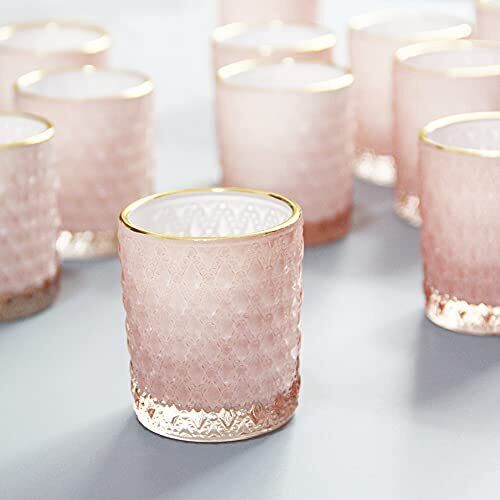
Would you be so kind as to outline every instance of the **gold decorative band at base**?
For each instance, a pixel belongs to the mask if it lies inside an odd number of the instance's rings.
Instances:
[[[30,289],[18,294],[0,294],[0,321],[6,321],[18,319],[32,315],[45,309],[51,305],[55,299],[59,291],[60,285],[60,270],[55,276],[47,280],[39,287]]]
[[[391,187],[395,184],[396,170],[394,158],[390,155],[379,155],[369,151],[364,151],[359,153],[354,165],[354,172],[356,177],[363,181],[383,187]]]
[[[500,335],[500,306],[494,306],[483,304],[476,305],[442,293],[431,287],[426,289],[426,314],[430,321],[441,327],[451,331],[473,335],[482,336],[489,336]]]
[[[78,232],[62,231],[57,243],[57,248],[62,259],[75,260],[81,260],[116,255],[118,246],[116,231],[88,231]]]
[[[134,409],[140,423],[150,431],[165,437],[186,441],[211,443],[237,441],[253,438],[273,431],[285,425],[293,416],[297,407],[300,382],[298,377],[288,392],[277,396],[273,404],[267,405],[256,403],[248,408],[224,408],[218,411],[209,411],[190,409],[180,409],[175,406],[160,402],[140,390],[136,382],[132,379],[132,392],[134,399]]]
[[[399,217],[410,225],[417,228],[421,227],[421,219],[419,207],[420,205],[420,201],[418,197],[414,195],[408,195],[400,193],[396,193],[396,199],[394,208],[396,213]]]
[[[335,241],[345,236],[349,231],[351,227],[352,211],[352,207],[332,219],[324,220],[317,222],[306,222],[304,226],[304,236],[305,246],[309,247],[318,246],[326,243]]]

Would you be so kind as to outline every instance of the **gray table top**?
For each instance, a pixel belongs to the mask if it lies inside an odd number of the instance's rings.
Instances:
[[[144,430],[133,417],[128,384],[128,366],[119,278],[119,264],[116,259],[65,265],[61,296],[53,308],[33,318],[0,326],[0,499],[216,499],[321,498],[389,500],[498,499],[500,484],[499,381],[500,373],[500,345],[498,340],[471,338],[441,331],[424,319],[417,232],[393,216],[390,190],[356,184],[356,227],[344,241],[305,252],[302,371],[303,381],[300,406],[295,418],[285,429],[257,440],[225,445],[197,445],[166,440]],[[75,17],[80,13],[110,26],[117,33],[116,63],[150,71],[158,86],[158,187],[162,189],[215,183],[217,174],[213,136],[207,38],[213,20],[209,4],[206,0],[78,2],[19,0],[1,8],[9,19],[28,17]],[[339,28],[350,15],[375,5],[374,1],[356,1],[327,8],[325,23]],[[466,10],[464,3],[438,2],[444,7]]]

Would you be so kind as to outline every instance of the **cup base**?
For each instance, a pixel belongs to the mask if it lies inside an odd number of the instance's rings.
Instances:
[[[421,219],[419,207],[420,201],[418,197],[413,195],[409,195],[397,193],[396,198],[394,209],[396,214],[403,220],[408,224],[418,229],[421,225]]]
[[[393,157],[390,155],[380,155],[367,151],[366,151],[359,154],[354,164],[354,174],[359,179],[372,184],[383,187],[390,187],[394,186],[396,174],[395,162]]]
[[[18,294],[0,294],[0,321],[8,321],[27,317],[35,314],[49,307],[54,301],[59,291],[60,285],[60,270],[55,276],[45,281],[42,286],[30,289]]]
[[[438,326],[454,332],[478,336],[500,336],[500,306],[492,306],[484,304],[471,304],[463,300],[441,293],[433,288],[426,290],[426,314],[429,320]]]
[[[116,231],[88,231],[78,232],[62,231],[57,242],[57,249],[62,259],[67,260],[83,260],[116,255],[118,244]]]
[[[350,208],[333,219],[318,221],[320,222],[306,222],[304,226],[304,241],[306,247],[312,247],[335,241],[342,238],[351,230],[352,208]]]
[[[297,407],[300,382],[298,377],[288,392],[277,396],[273,404],[269,405],[254,404],[249,408],[234,408],[212,411],[179,409],[175,406],[160,402],[140,390],[136,382],[132,380],[132,392],[134,400],[134,409],[139,422],[147,429],[164,437],[185,441],[205,443],[217,443],[246,440],[271,432],[285,425],[293,416]]]

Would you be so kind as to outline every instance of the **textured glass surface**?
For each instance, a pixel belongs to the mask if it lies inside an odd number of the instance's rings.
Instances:
[[[493,40],[500,40],[500,4],[497,2],[489,2],[476,1],[476,35],[478,39]]]

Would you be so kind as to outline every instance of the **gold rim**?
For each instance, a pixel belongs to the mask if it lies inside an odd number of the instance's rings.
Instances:
[[[247,84],[236,83],[229,81],[232,77],[252,70],[260,66],[269,65],[285,65],[294,64],[301,61],[288,57],[280,60],[266,59],[254,59],[236,62],[223,67],[218,70],[216,74],[218,82],[222,84],[237,88],[251,89],[257,91],[296,92],[305,92],[312,93],[336,91],[350,86],[353,82],[353,75],[344,68],[339,66],[326,63],[316,62],[307,62],[307,64],[316,64],[335,68],[345,72],[337,77],[303,86],[291,87],[270,87]]]
[[[54,136],[54,127],[50,121],[40,116],[29,113],[13,111],[12,112],[6,111],[0,111],[0,116],[9,116],[21,118],[25,118],[42,123],[46,126],[46,129],[38,133],[21,140],[4,143],[0,143],[0,150],[33,145],[40,144],[49,140]]]
[[[58,68],[47,70],[36,70],[22,76],[14,83],[14,90],[17,95],[38,99],[64,101],[95,101],[113,99],[131,99],[143,97],[153,92],[154,86],[150,78],[146,75],[137,71],[106,68],[100,68],[89,65],[75,68]],[[108,95],[83,97],[53,96],[31,92],[28,87],[39,82],[51,74],[68,72],[80,72],[84,74],[89,74],[99,72],[110,72],[124,75],[135,76],[141,78],[142,82],[117,93]]]
[[[476,0],[476,6],[481,9],[490,10],[500,10],[500,4],[496,3],[491,0]]]
[[[247,23],[241,22],[228,24],[217,28],[213,31],[212,38],[212,43],[216,45],[229,40],[234,37],[251,31],[259,28],[278,29],[287,26],[303,26],[314,27],[327,32],[323,34],[318,35],[306,40],[292,44],[283,46],[275,47],[269,44],[261,44],[254,48],[261,56],[269,56],[276,52],[285,51],[292,51],[296,53],[301,53],[318,52],[334,48],[337,41],[336,37],[329,29],[318,24],[311,23],[307,24],[287,23],[275,20],[265,23]]]
[[[422,142],[437,149],[450,152],[475,156],[486,158],[500,158],[500,150],[491,150],[467,148],[446,145],[430,138],[429,135],[438,130],[455,124],[478,121],[496,120],[500,122],[500,112],[477,112],[473,113],[467,113],[449,116],[430,122],[420,133],[419,137]]]
[[[395,56],[396,64],[403,67],[414,71],[434,74],[457,78],[465,77],[477,77],[500,76],[500,64],[494,65],[444,68],[442,67],[431,67],[419,66],[412,64],[411,59],[419,56],[436,53],[469,49],[477,47],[496,49],[500,51],[500,42],[479,40],[449,40],[445,41],[437,41],[420,43],[407,46],[396,51]]]
[[[452,40],[466,38],[472,35],[473,30],[471,25],[461,18],[440,13],[434,13],[412,9],[387,9],[353,17],[349,23],[349,30],[356,32],[364,32],[366,29],[381,23],[395,18],[401,15],[409,15],[420,14],[426,16],[434,16],[438,15],[444,18],[457,21],[457,25],[445,28],[430,30],[426,30],[414,33],[410,33],[406,36],[402,37],[370,33],[370,36],[386,39],[394,39],[422,41],[435,39]]]
[[[79,48],[45,51],[41,51],[35,48],[31,49],[29,48],[6,46],[0,46],[1,50],[8,50],[24,52],[41,53],[57,53],[80,54],[96,54],[107,50],[111,47],[112,41],[111,35],[102,27],[75,21],[49,20],[36,22],[11,24],[9,25],[0,26],[0,41],[8,39],[17,31],[27,30],[35,28],[65,27],[74,28],[79,28],[94,32],[96,33],[97,37],[84,43]]]
[[[302,213],[301,208],[296,203],[285,197],[274,193],[250,189],[236,188],[195,188],[158,193],[148,196],[138,200],[127,206],[121,213],[119,217],[120,221],[131,231],[164,239],[184,241],[204,241],[235,240],[266,235],[281,231],[293,225],[300,220]],[[240,193],[260,196],[278,200],[286,204],[292,211],[290,217],[284,222],[271,228],[253,233],[238,235],[206,237],[177,236],[145,230],[131,223],[129,217],[133,211],[149,202],[159,198],[178,195],[188,194],[221,193]]]

